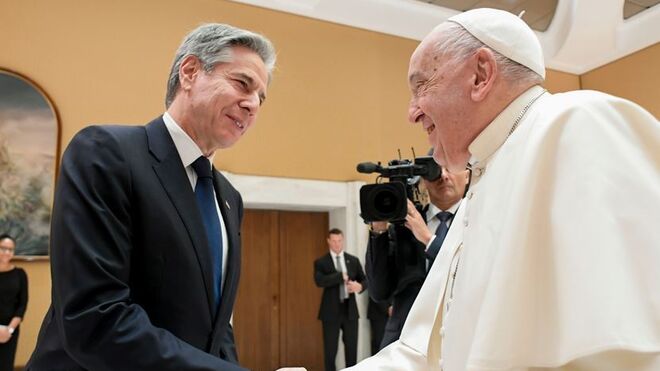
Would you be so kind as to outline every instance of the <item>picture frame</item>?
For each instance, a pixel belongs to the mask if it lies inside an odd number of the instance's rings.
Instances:
[[[57,111],[47,94],[32,80],[18,73],[0,67],[0,234],[7,233],[16,240],[16,256],[44,256],[48,254],[51,211],[58,160],[60,140],[60,123]]]

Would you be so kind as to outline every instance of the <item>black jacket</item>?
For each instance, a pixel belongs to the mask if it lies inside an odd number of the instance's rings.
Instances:
[[[343,278],[341,273],[335,269],[331,254],[328,253],[323,256],[314,262],[314,278],[317,286],[324,288],[318,316],[318,319],[326,321],[334,321],[340,319],[340,314],[339,285],[343,283]],[[344,252],[345,263],[349,279],[361,283],[363,292],[367,287],[367,282],[360,262],[358,258]],[[358,319],[359,316],[356,303],[355,294],[351,293],[348,299],[348,319]]]
[[[213,309],[212,267],[203,224],[193,191],[177,151],[162,119],[158,118],[146,126],[99,126],[86,128],[74,137],[64,155],[55,196],[51,232],[52,303],[42,325],[35,351],[26,370],[124,370],[173,370],[238,370],[233,334],[229,322],[234,303],[240,272],[240,227],[244,208],[240,195],[222,175],[214,170],[214,182],[228,237],[228,250],[226,274],[219,311]]]

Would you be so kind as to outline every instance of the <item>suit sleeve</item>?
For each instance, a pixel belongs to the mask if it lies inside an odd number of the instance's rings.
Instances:
[[[368,288],[368,280],[367,280],[361,264],[358,258],[356,256],[355,258],[357,269],[356,275],[353,280],[361,284],[363,289],[359,292],[361,293]]]
[[[327,272],[323,268],[323,258],[322,258],[315,261],[314,266],[314,276],[315,282],[318,287],[329,287],[336,286],[343,283],[343,278],[342,273],[337,271],[333,269],[332,272]]]
[[[20,288],[18,300],[18,304],[14,312],[13,317],[18,317],[23,318],[27,307],[28,297],[28,283],[27,276],[24,270],[21,269],[19,270]]]
[[[172,333],[152,325],[146,312],[132,301],[129,287],[134,224],[131,207],[131,170],[121,150],[120,140],[107,129],[99,127],[90,127],[80,132],[72,141],[64,155],[54,203],[51,237],[51,263],[53,282],[53,314],[66,351],[82,368],[101,371],[108,370],[242,370],[242,368],[201,351],[176,337]]]
[[[369,284],[369,293],[371,298],[377,302],[386,302],[391,301],[391,297],[395,289],[397,281],[394,260],[389,248],[390,240],[388,233],[383,233],[378,235],[370,234],[367,250],[365,267],[366,271],[366,277]]]

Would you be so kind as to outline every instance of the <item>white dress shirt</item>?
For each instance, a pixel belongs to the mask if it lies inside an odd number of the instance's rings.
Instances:
[[[203,154],[201,150],[185,131],[181,128],[166,111],[163,115],[163,120],[176,148],[191,185],[193,193],[197,182],[197,175],[192,166],[192,163]],[[228,247],[228,239],[225,224],[220,209],[216,194],[216,208],[221,227],[222,239],[222,287],[224,285],[226,274],[226,270]],[[214,155],[212,155],[208,159],[212,165]]]

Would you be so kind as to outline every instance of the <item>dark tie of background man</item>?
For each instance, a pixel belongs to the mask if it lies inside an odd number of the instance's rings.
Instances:
[[[348,298],[348,294],[346,288],[345,282],[340,283],[339,292],[340,301],[344,302],[343,301]],[[344,272],[341,263],[339,254],[336,258],[337,270],[342,273]],[[342,277],[343,279],[343,274]]]
[[[218,217],[214,187],[213,188],[212,169],[209,161],[205,156],[201,156],[191,164],[198,177],[194,192],[202,217],[209,245],[210,253],[213,269],[214,294],[215,310],[219,306],[221,294],[222,268],[222,238],[220,222]]]
[[[453,216],[452,212],[442,211],[434,216],[439,219],[440,223],[436,229],[435,233],[436,237],[440,243],[435,243],[431,246],[427,252],[427,257],[429,261],[429,270],[432,265],[434,261],[447,234],[449,227],[448,225],[451,220]]]

